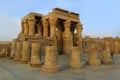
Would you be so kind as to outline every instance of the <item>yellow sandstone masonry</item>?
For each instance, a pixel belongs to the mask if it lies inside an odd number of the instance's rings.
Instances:
[[[20,62],[23,63],[28,63],[29,60],[30,62],[30,50],[31,46],[30,41],[23,41],[23,46],[22,53],[22,57]]]
[[[81,56],[80,49],[79,47],[72,47],[72,52],[70,56],[70,58],[69,67],[72,68],[78,69],[83,68],[83,64],[81,60]]]
[[[98,53],[96,48],[96,44],[94,43],[89,46],[88,55],[88,64],[92,66],[100,66],[101,64],[101,62],[98,57]]]
[[[21,41],[17,41],[16,44],[16,51],[14,60],[18,62],[19,62],[20,58],[21,60],[22,52],[22,42]]]
[[[42,65],[41,70],[44,72],[55,72],[59,71],[60,67],[61,66],[57,64],[57,57],[58,55],[56,51],[55,46],[46,46],[45,49],[45,58],[44,65]]]
[[[33,43],[32,44],[31,55],[31,59],[29,63],[29,66],[32,67],[40,67],[41,65],[41,64],[40,60],[41,62],[40,57],[40,44],[36,42],[35,42]]]

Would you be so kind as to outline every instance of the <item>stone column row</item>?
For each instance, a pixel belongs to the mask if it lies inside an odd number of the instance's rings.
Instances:
[[[97,46],[96,45],[98,44],[94,43],[90,43],[88,49],[88,64],[94,66],[100,66],[101,64],[101,59],[100,61],[99,57],[97,49]],[[109,42],[108,41],[104,41],[102,47],[103,48],[102,53],[102,63],[106,64],[110,64],[113,63],[113,62],[110,49],[109,46]]]

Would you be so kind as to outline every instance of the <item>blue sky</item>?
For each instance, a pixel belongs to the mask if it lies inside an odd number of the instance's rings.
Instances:
[[[120,25],[120,0],[1,0],[0,3],[0,41],[10,40],[17,37],[19,32],[20,32],[21,28],[21,21],[20,21],[22,17],[24,17],[27,13],[31,12],[35,12],[40,13],[44,15],[45,15],[52,10],[52,8],[58,7],[61,8],[78,13],[80,14],[80,18],[81,22],[83,25],[83,33],[82,31],[83,36],[88,35],[89,35],[92,37],[103,37],[107,36],[118,37],[116,36],[120,37],[120,29],[119,31]]]

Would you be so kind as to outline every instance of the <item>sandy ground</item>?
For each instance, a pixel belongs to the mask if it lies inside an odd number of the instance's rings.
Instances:
[[[11,60],[9,60],[6,58],[0,58],[0,80],[120,80],[120,54],[116,54],[118,55],[114,55],[114,64],[106,65],[102,65],[99,67],[95,67],[86,65],[84,68],[80,69],[71,69],[67,67],[67,65],[69,61],[69,57],[64,55],[60,55],[59,58],[59,63],[61,66],[61,70],[59,72],[55,73],[45,73],[40,70],[40,68],[32,68],[28,67],[28,65],[27,64],[23,64],[17,63]],[[84,57],[83,60],[86,60]]]

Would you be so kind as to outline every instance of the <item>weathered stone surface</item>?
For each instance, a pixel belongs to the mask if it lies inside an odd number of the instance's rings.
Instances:
[[[12,60],[15,56],[16,50],[16,39],[13,39],[11,43],[11,52],[10,57]]]
[[[31,55],[31,59],[29,63],[29,66],[32,67],[40,67],[41,66],[40,55],[40,44],[36,42],[32,43]]]
[[[112,57],[111,54],[111,52],[109,47],[109,43],[110,42],[106,41],[105,40],[104,45],[102,56],[102,61],[104,64],[108,64],[113,63],[113,61],[111,57]]]
[[[115,49],[114,53],[118,54],[119,52],[119,48],[118,41],[115,41],[114,51]]]
[[[81,56],[80,49],[79,47],[72,47],[72,53],[70,54],[70,58],[69,67],[71,68],[80,69],[78,68],[83,68],[83,64],[81,60]]]
[[[60,69],[60,65],[57,64],[57,53],[55,49],[55,46],[46,46],[45,49],[45,59],[44,64],[41,68],[42,71],[45,72],[56,72]]]
[[[4,50],[3,48],[0,54],[0,58],[5,58],[7,54],[7,49],[4,48]]]
[[[28,63],[26,62],[30,61],[30,52],[31,46],[30,41],[23,41],[23,46],[22,53],[22,57],[20,62],[23,63]]]
[[[88,55],[88,64],[94,66],[100,66],[101,65],[101,61],[98,59],[98,55],[95,43],[94,43],[90,45],[89,44],[89,48],[88,52],[89,50]]]
[[[17,61],[19,61],[21,59],[22,53],[22,42],[21,41],[17,41],[16,44],[16,51],[14,60]]]
[[[34,36],[35,34],[35,20],[34,19],[30,19],[28,22],[29,26],[29,34],[30,36]]]
[[[72,38],[70,30],[70,23],[71,25],[70,21],[66,21],[64,24],[65,32],[64,30],[63,37],[63,53],[66,54],[71,54],[71,48],[73,44],[72,42]]]

